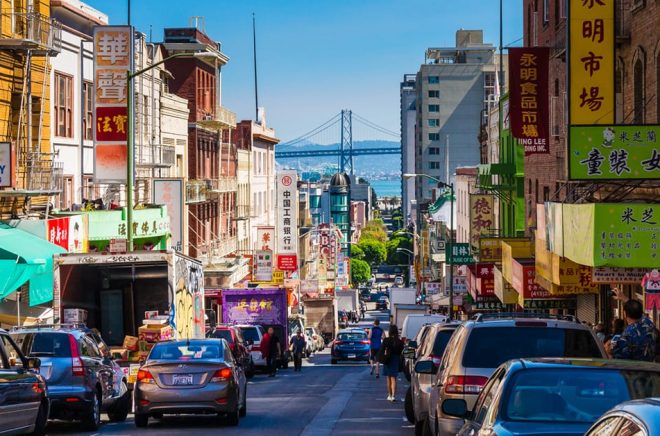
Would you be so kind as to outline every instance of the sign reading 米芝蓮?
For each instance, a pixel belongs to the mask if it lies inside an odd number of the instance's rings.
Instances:
[[[298,193],[297,188],[297,172],[294,170],[277,171],[276,177],[277,197],[276,209],[277,207],[277,246],[278,260],[277,264],[280,269],[286,268],[287,271],[297,271],[298,234],[297,211],[298,206],[297,197]]]
[[[128,137],[128,119],[127,108],[128,86],[128,71],[130,71],[133,52],[133,31],[131,26],[94,26],[94,33],[95,125],[94,148],[94,174],[96,182],[109,183],[126,183],[128,151],[127,147]]]

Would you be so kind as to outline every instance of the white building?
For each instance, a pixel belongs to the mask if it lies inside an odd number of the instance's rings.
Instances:
[[[411,173],[415,173],[415,155],[416,107],[416,74],[405,74],[403,80],[400,85],[400,112],[401,134],[402,162],[402,174]],[[416,202],[415,197],[415,178],[406,179],[402,177],[402,208],[403,216],[407,225],[408,219],[414,219]]]

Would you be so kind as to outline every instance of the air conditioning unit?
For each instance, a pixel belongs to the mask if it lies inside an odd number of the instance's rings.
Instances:
[[[213,119],[213,115],[211,114],[205,114],[203,118],[205,122],[206,121],[212,121]]]

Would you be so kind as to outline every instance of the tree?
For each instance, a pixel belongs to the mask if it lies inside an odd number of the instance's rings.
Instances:
[[[387,256],[387,250],[384,243],[377,240],[371,239],[367,239],[365,240],[361,240],[358,246],[364,253],[364,260],[373,266],[382,264],[386,260]]]
[[[350,255],[352,259],[353,258],[363,260],[365,256],[365,253],[359,245],[352,245],[351,247],[351,251]]]
[[[400,265],[409,264],[410,256],[405,252],[397,252],[398,247],[412,251],[412,244],[410,239],[405,235],[393,233],[393,238],[386,243],[387,255],[387,263],[391,265]]]
[[[364,227],[361,231],[360,241],[365,240],[376,240],[385,243],[387,240],[387,232],[384,223],[381,219],[375,219],[367,222]]]
[[[371,277],[371,268],[367,262],[356,258],[350,258],[350,265],[351,281],[354,285],[362,283],[366,283]]]

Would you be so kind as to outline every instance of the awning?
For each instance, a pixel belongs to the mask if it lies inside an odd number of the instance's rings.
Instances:
[[[53,299],[53,255],[67,252],[63,248],[22,230],[0,223],[0,298],[4,298],[29,280],[30,306],[46,303]]]

